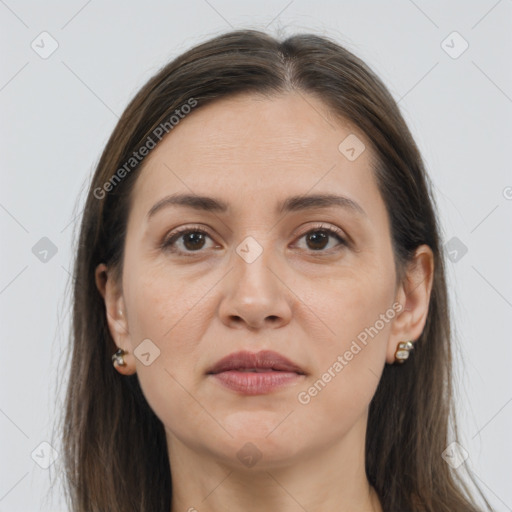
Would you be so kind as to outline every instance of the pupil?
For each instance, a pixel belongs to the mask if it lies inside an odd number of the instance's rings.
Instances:
[[[313,249],[320,249],[324,248],[328,239],[328,235],[324,232],[320,231],[316,231],[308,236],[308,241],[312,241],[314,243],[312,244],[318,243],[319,240],[320,242],[320,247],[313,247]],[[317,236],[320,235],[319,237]]]
[[[193,232],[195,233],[190,233],[186,235],[185,234],[185,239],[184,243],[187,249],[194,249],[201,248],[204,243],[203,233]],[[196,242],[203,242],[203,244],[199,243],[199,244]]]

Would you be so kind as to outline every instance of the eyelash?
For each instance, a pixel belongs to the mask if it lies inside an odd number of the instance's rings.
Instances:
[[[196,251],[186,251],[176,250],[173,246],[175,242],[182,236],[189,233],[201,233],[212,239],[207,230],[200,226],[188,226],[171,233],[168,237],[166,237],[161,245],[161,249],[191,257],[204,251],[200,249]],[[310,233],[315,232],[324,232],[330,237],[334,237],[338,239],[340,246],[344,247],[348,245],[347,241],[341,236],[341,231],[337,228],[329,227],[323,224],[319,224],[318,226],[314,226],[299,236],[299,240]],[[321,253],[331,254],[332,247],[331,250],[325,250],[321,249],[317,250],[310,250],[310,252],[316,255],[322,255]]]

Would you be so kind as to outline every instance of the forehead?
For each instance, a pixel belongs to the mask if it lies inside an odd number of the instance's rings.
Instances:
[[[372,154],[364,134],[346,122],[334,118],[328,107],[314,96],[296,92],[270,98],[246,94],[220,100],[203,107],[199,106],[177,124],[172,131],[146,158],[133,192],[137,199],[135,205],[148,211],[154,202],[165,195],[176,191],[228,197],[229,201],[246,200],[248,193],[254,200],[311,192],[330,192],[334,189],[360,202],[375,202],[379,197],[371,171]],[[355,160],[347,158],[343,151],[345,140],[354,141],[360,145],[356,150],[364,149]]]

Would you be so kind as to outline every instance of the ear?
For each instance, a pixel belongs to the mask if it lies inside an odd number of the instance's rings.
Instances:
[[[409,341],[415,341],[421,336],[427,319],[434,272],[434,258],[431,248],[424,244],[417,248],[412,262],[408,265],[403,282],[398,287],[395,300],[402,305],[402,309],[393,321],[386,354],[386,362],[390,364],[395,362],[394,356],[398,342]]]
[[[135,363],[133,356],[130,352],[131,342],[126,315],[126,310],[120,284],[115,281],[108,268],[103,262],[95,268],[95,281],[98,289],[104,300],[106,318],[110,333],[117,347],[122,349],[128,354],[124,355],[125,366],[121,366],[116,363],[115,367],[121,373],[125,375],[130,375],[135,373]]]

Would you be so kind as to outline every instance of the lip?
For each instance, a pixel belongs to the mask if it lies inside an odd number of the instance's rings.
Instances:
[[[265,350],[255,353],[244,351],[233,353],[220,360],[208,370],[207,374],[229,389],[247,395],[265,394],[294,383],[305,378],[306,372],[299,366],[277,352]]]
[[[220,360],[206,372],[210,374],[216,374],[227,371],[234,370],[246,370],[250,369],[269,370],[292,372],[299,374],[305,374],[304,370],[290,360],[278,353],[273,351],[266,350],[255,353],[247,351],[241,351],[230,354]]]

